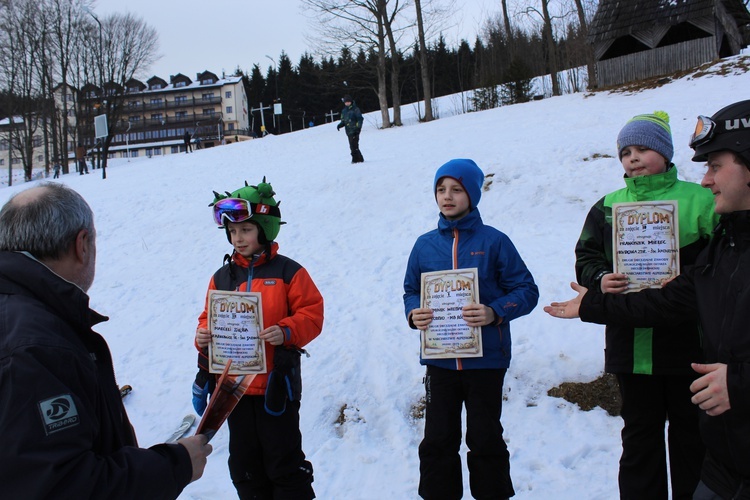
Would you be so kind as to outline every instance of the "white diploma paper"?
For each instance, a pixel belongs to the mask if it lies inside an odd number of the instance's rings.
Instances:
[[[612,205],[613,248],[614,272],[629,275],[629,284],[626,293],[648,288],[661,288],[666,282],[679,274],[679,226],[676,200],[665,201],[618,203]]]
[[[208,326],[212,336],[209,346],[209,372],[214,373],[222,373],[229,359],[233,360],[228,374],[235,375],[266,373],[265,351],[264,342],[258,337],[263,325],[262,315],[261,294],[254,292],[240,292],[212,290],[209,294]]]
[[[481,327],[470,327],[463,319],[462,308],[466,305],[478,302],[479,297],[477,268],[471,268],[425,273],[421,274],[421,307],[432,309],[434,317],[428,328],[421,331],[421,353],[423,359],[482,357]]]

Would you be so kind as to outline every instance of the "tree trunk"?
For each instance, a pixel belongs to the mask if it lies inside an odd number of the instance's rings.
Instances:
[[[584,10],[582,0],[575,0],[579,21],[582,36],[584,40],[584,49],[586,52],[587,70],[588,80],[588,88],[593,89],[598,86],[596,72],[596,63],[594,54],[592,48],[588,43],[586,39],[588,34],[588,29]]]
[[[416,9],[419,43],[419,54],[420,66],[425,108],[424,121],[428,122],[433,120],[432,99],[431,85],[427,57],[427,52],[422,13],[421,4],[421,0],[414,0]]]
[[[549,69],[552,83],[553,95],[557,96],[561,95],[560,85],[558,79],[558,66],[556,48],[553,36],[551,17],[549,11],[549,0],[542,0],[542,4],[544,23],[544,29],[547,40],[548,50]]]

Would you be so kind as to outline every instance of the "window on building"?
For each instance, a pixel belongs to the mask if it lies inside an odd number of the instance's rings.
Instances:
[[[158,105],[162,104],[162,99],[160,98],[152,98],[150,101],[151,104],[154,105]]]
[[[175,103],[180,104],[188,103],[187,102],[187,96],[183,95],[179,96],[176,96],[175,99]]]
[[[12,165],[17,165],[21,163],[21,162],[20,158],[13,158],[11,162]]]
[[[203,109],[202,115],[203,114],[204,116],[209,115],[207,116],[213,115],[215,114],[215,110],[212,108],[208,108],[210,109]]]
[[[44,158],[43,155],[38,155],[37,158],[37,162],[42,162]]]
[[[232,92],[230,91],[226,91],[225,94],[225,98],[229,99],[232,98]]]
[[[128,102],[128,107],[133,108],[135,108],[139,107],[141,103],[138,101],[132,101]]]
[[[158,147],[153,149],[153,154],[156,156],[160,156],[162,153],[162,148]]]
[[[171,146],[171,154],[175,154],[179,153],[179,147],[177,146]]]
[[[234,123],[229,123],[227,124],[228,128],[229,131],[233,131],[234,129]]]
[[[3,139],[1,140],[0,141],[0,151],[7,151],[9,148],[9,143],[7,139]]]
[[[152,114],[151,117],[151,121],[154,122],[161,122],[163,119],[163,115],[160,113],[156,113],[158,114]]]
[[[160,83],[154,83],[156,84],[152,84],[149,88],[151,90],[158,90],[162,88],[162,84]]]
[[[214,98],[214,94],[212,93],[205,93],[203,94],[202,95],[202,99],[205,101],[209,101],[213,99]]]
[[[203,80],[201,80],[201,85],[207,85],[215,83],[215,80],[212,78],[210,77]]]
[[[141,119],[141,116],[131,116],[127,119],[132,123],[139,123]]]
[[[137,86],[133,86],[128,88],[128,92],[133,93],[137,93],[139,91],[139,87]]]
[[[175,117],[178,118],[183,118],[187,117],[187,111],[176,111],[175,113]]]
[[[184,87],[188,84],[187,83],[186,81],[179,81],[174,84],[175,89],[176,88]]]
[[[139,150],[135,149],[137,150],[131,150],[130,155],[133,158],[137,158],[139,155]]]
[[[0,165],[4,165],[5,164],[5,160],[4,159],[0,159]]]
[[[226,112],[227,114],[231,114],[233,111],[233,107],[231,106],[227,106],[226,108]]]
[[[39,136],[34,136],[32,140],[33,146],[34,147],[41,147],[42,143],[42,138]]]

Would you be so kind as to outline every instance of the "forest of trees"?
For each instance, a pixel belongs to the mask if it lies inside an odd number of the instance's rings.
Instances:
[[[439,118],[441,110],[433,108],[435,97],[473,90],[471,99],[461,99],[462,111],[480,110],[535,98],[533,94],[559,95],[563,92],[578,91],[582,81],[595,85],[592,49],[586,42],[587,25],[596,10],[598,0],[500,0],[498,14],[485,20],[475,40],[462,40],[452,47],[441,33],[452,24],[457,0],[299,0],[317,21],[319,31],[316,40],[317,58],[306,52],[295,64],[283,51],[265,73],[257,63],[246,72],[238,60],[236,75],[243,75],[250,107],[268,106],[278,99],[284,108],[273,132],[282,133],[338,119],[343,94],[351,94],[363,112],[380,110],[379,127],[401,126],[400,105],[419,102],[419,119],[426,121]],[[106,167],[107,151],[124,117],[120,104],[125,83],[132,78],[147,78],[158,48],[158,33],[144,19],[132,14],[111,14],[100,19],[91,9],[92,0],[0,0],[0,119],[15,117],[8,129],[10,137],[0,141],[0,156],[21,160],[28,180],[34,167],[33,149],[45,144],[43,165],[49,165],[54,158],[68,158],[73,145],[81,140],[80,123],[90,119],[62,93],[62,102],[54,102],[55,89],[72,87],[80,93],[74,101],[89,102],[98,114],[106,114],[111,133],[100,142]],[[567,68],[582,68],[587,76],[563,81],[558,76]],[[549,88],[533,89],[532,78],[548,74]],[[253,120],[254,132],[260,136],[260,120]],[[93,96],[91,89],[105,89]]]

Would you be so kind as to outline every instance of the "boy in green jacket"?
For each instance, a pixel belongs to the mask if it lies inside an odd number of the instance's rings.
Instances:
[[[669,421],[668,442],[673,499],[690,499],[699,479],[704,450],[699,434],[697,409],[690,401],[689,386],[697,376],[689,364],[701,359],[701,338],[695,321],[638,328],[617,323],[606,325],[605,372],[616,374],[622,399],[621,415],[624,421],[619,476],[620,498],[625,499],[668,499],[667,464],[664,442],[665,421]],[[638,115],[628,121],[619,134],[617,142],[618,154],[625,172],[625,188],[607,194],[591,208],[575,250],[577,282],[582,286],[599,289],[603,293],[619,294],[628,290],[628,275],[613,272],[612,207],[614,203],[669,200],[677,200],[680,268],[693,264],[698,254],[706,246],[718,218],[714,213],[711,193],[699,185],[677,179],[677,167],[671,163],[674,152],[668,114],[658,111],[653,114]]]

